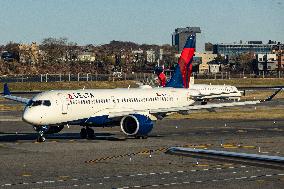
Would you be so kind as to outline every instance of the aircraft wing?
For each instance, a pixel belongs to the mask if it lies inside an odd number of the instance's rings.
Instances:
[[[28,103],[30,100],[31,99],[21,97],[13,96],[12,96],[8,87],[7,83],[4,84],[4,89],[3,96],[4,98],[16,101],[21,103],[28,104]]]
[[[207,99],[225,99],[231,97],[239,97],[241,96],[240,93],[234,92],[233,93],[229,92],[222,92],[220,93],[216,93],[202,94],[198,94],[194,95],[193,93],[192,97],[195,101]]]
[[[272,100],[272,99],[277,93],[281,91],[282,88],[281,88],[264,100],[244,101],[240,102],[220,103],[215,103],[203,105],[196,105],[179,107],[165,108],[151,109],[145,110],[144,109],[142,113],[141,110],[129,109],[124,109],[123,111],[120,109],[114,110],[116,109],[112,109],[112,111],[106,110],[106,112],[101,112],[102,115],[110,115],[107,117],[111,118],[120,117],[129,115],[134,114],[155,115],[159,114],[176,112],[181,113],[193,110],[200,110],[202,109],[213,110],[216,108],[229,107],[238,106],[253,105],[261,103]]]
[[[283,89],[281,88],[277,90],[277,91],[267,98],[263,100],[247,101],[238,102],[222,103],[215,103],[203,105],[195,105],[189,106],[168,108],[162,109],[158,109],[150,110],[150,113],[154,114],[157,113],[162,113],[179,112],[188,111],[192,110],[196,110],[207,109],[207,110],[217,108],[227,107],[240,106],[249,105],[253,105],[269,101],[271,101],[276,95],[278,93]]]

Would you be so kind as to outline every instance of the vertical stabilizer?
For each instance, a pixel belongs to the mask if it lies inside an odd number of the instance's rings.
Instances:
[[[192,63],[195,50],[195,35],[190,35],[187,40],[180,57],[178,61],[178,65],[176,66],[175,71],[172,77],[168,83],[167,82],[166,87],[183,88],[189,88],[190,77],[192,72]]]

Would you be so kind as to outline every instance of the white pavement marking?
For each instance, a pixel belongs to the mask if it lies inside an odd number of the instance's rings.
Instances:
[[[202,171],[215,170],[228,169],[239,168],[243,168],[247,167],[243,165],[238,167],[232,167],[234,166],[223,168],[219,167],[215,168],[196,169],[188,170],[179,170],[175,172],[166,171],[158,173],[151,172],[149,173],[139,173],[135,175],[136,174],[121,176],[122,175],[112,176],[108,176],[102,177],[100,178],[107,179],[114,177],[120,178],[123,177],[135,177],[136,175],[140,176],[144,175],[143,176],[159,174],[161,175],[166,174],[183,173],[194,172],[198,171],[198,172]],[[40,184],[47,183],[62,182],[67,181],[69,180],[59,179],[55,181],[53,180],[48,180],[41,182],[34,182],[31,184]],[[245,179],[249,177],[237,177],[239,178],[234,178],[222,179],[224,180],[223,181],[230,180],[234,179],[238,180],[241,179]],[[1,186],[21,185],[21,184],[12,184],[7,183],[7,184]],[[77,181],[80,179],[76,178],[72,178],[74,179],[69,179],[73,181]],[[258,177],[263,177],[264,176],[269,177],[274,175],[263,175]],[[280,173],[276,175],[283,176],[284,174]],[[223,180],[212,180],[213,182],[220,181],[221,181]],[[258,176],[250,176],[249,178],[254,178]],[[28,184],[30,183],[22,183],[22,186],[23,185]],[[94,178],[87,178],[91,180],[96,179]],[[165,178],[163,177],[160,179],[164,180]],[[179,177],[174,177],[172,178],[176,179]],[[137,185],[136,188],[139,187],[143,187]],[[258,169],[257,171],[259,172],[262,171]],[[233,174],[237,173],[238,172],[233,172]],[[181,183],[175,183],[178,184],[183,184]],[[197,182],[201,182],[199,181],[194,181]],[[100,183],[98,184],[102,184],[104,183]],[[248,172],[250,171],[245,171]],[[200,181],[203,182],[205,181]]]

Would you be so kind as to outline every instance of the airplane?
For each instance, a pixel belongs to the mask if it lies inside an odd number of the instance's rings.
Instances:
[[[191,64],[195,49],[195,35],[190,35],[187,41],[178,64],[172,77],[167,83],[165,87],[161,87],[153,88],[149,86],[142,86],[137,88],[95,89],[63,90],[55,90],[47,91],[37,94],[31,99],[24,98],[11,95],[7,83],[4,84],[3,98],[13,100],[25,104],[22,119],[33,126],[34,129],[38,134],[37,142],[45,142],[45,134],[51,134],[60,132],[65,126],[78,125],[82,127],[80,133],[81,138],[93,138],[95,135],[92,127],[116,126],[120,125],[122,132],[129,137],[142,138],[146,138],[152,130],[156,120],[161,119],[174,112],[185,114],[192,110],[207,109],[207,110],[216,108],[257,104],[262,102],[269,101],[281,90],[281,88],[265,100],[259,100],[239,102],[194,105],[195,101],[200,100],[223,97],[222,95],[240,95],[240,93],[235,86],[223,86],[225,90],[217,90],[217,86],[206,87],[210,89],[206,91],[204,87],[193,89],[190,88],[190,75],[192,67]]]

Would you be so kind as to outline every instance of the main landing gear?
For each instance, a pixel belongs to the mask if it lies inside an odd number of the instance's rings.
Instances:
[[[93,139],[95,136],[94,130],[92,128],[88,127],[84,128],[82,128],[80,134],[80,135],[82,139],[87,139],[85,138],[89,139]]]

